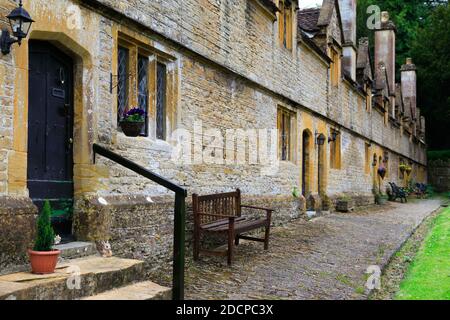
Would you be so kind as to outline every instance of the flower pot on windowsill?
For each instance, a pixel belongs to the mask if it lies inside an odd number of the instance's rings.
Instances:
[[[120,125],[122,129],[122,130],[126,136],[131,137],[136,137],[140,136],[141,133],[145,122],[124,121],[123,121],[119,123],[121,124]]]

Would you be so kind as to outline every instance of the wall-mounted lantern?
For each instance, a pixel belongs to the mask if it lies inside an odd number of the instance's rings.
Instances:
[[[340,135],[340,131],[339,133],[338,131],[333,129],[331,133],[331,135],[328,139],[328,143],[334,142],[338,139],[336,138]]]
[[[34,22],[27,11],[23,7],[22,0],[19,1],[19,7],[15,8],[7,17],[9,21],[11,28],[14,37],[11,37],[9,31],[6,29],[2,30],[2,34],[0,40],[1,52],[5,55],[10,53],[12,44],[17,43],[20,45],[22,40],[27,37],[31,27],[32,23]]]
[[[321,134],[316,132],[316,144],[319,146],[323,146],[325,143],[326,139],[325,135]]]
[[[374,154],[373,159],[372,166],[375,167],[376,167],[378,162],[376,154],[375,156]]]

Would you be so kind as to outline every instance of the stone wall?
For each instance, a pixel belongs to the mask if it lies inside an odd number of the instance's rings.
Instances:
[[[363,204],[373,202],[374,171],[365,172],[365,143],[371,143],[370,153],[379,156],[388,150],[391,159],[402,157],[409,159],[420,169],[426,165],[425,146],[389,123],[384,124],[384,116],[376,110],[366,110],[364,97],[352,83],[342,79],[336,88],[330,85],[329,63],[307,44],[299,41],[290,52],[279,45],[276,23],[262,11],[255,0],[242,1],[184,0],[152,1],[82,0],[35,0],[23,2],[35,20],[30,38],[51,41],[72,55],[76,63],[75,87],[74,171],[76,207],[74,228],[79,239],[101,240],[110,238],[117,254],[146,259],[151,267],[162,259],[169,259],[173,203],[162,200],[169,195],[168,191],[101,157],[93,164],[92,143],[97,142],[188,189],[190,193],[208,194],[240,188],[249,202],[278,209],[275,224],[303,216],[304,204],[291,200],[292,189],[302,185],[302,154],[301,138],[304,130],[309,130],[314,141],[317,132],[329,137],[332,129],[339,129],[341,133],[342,165],[340,169],[330,169],[330,144],[324,143],[326,186],[324,192],[333,199],[345,193],[352,194]],[[117,129],[117,95],[110,80],[117,72],[118,33],[126,34],[169,60],[173,91],[170,97],[175,109],[172,129],[184,128],[194,136],[194,124],[201,120],[204,133],[209,129],[277,129],[277,108],[281,106],[295,114],[294,156],[292,161],[282,161],[275,175],[262,174],[263,165],[246,163],[237,165],[187,164],[171,161],[174,144],[170,139],[163,141],[150,137],[128,138]],[[0,58],[0,196],[20,195],[26,198],[27,122],[28,93],[25,79],[28,66],[27,40],[20,47],[14,46],[11,54]],[[317,147],[313,141],[311,148],[310,191],[317,196]],[[68,8],[73,5],[79,9],[82,28],[71,28],[67,23],[70,19]],[[0,0],[0,13],[3,17],[15,4],[8,0]],[[10,219],[22,219],[6,209],[1,224],[15,225]],[[102,195],[110,203],[106,208],[95,199]],[[161,204],[149,203],[146,197],[161,197]],[[101,2],[115,11],[96,10]],[[390,179],[400,183],[398,175],[392,174]],[[397,165],[394,160],[390,164],[393,173]],[[204,150],[207,139],[197,146]],[[29,244],[21,240],[22,249]],[[338,38],[338,29],[331,32]]]
[[[171,277],[171,269],[167,267],[171,264],[173,251],[174,197],[114,196],[105,196],[100,203],[98,198],[88,197],[77,202],[77,208],[74,220],[74,227],[77,232],[76,237],[81,240],[92,241],[109,240],[114,254],[123,257],[144,260],[146,264],[146,268],[149,273],[163,281]],[[242,204],[261,207],[271,208],[275,210],[273,214],[273,225],[280,225],[303,216],[305,211],[305,202],[302,198],[296,199],[291,196],[271,196],[243,195]],[[191,254],[193,231],[192,203],[190,197],[187,201],[186,241],[187,255]],[[243,209],[242,214],[250,218],[261,216],[265,217],[266,213],[250,209]]]
[[[429,162],[428,167],[428,174],[429,184],[438,192],[450,192],[450,160],[445,161],[443,160],[435,160]]]
[[[32,249],[34,240],[35,232],[37,209],[33,204],[30,199],[25,198],[9,197],[0,196],[0,274],[6,273],[19,265],[27,264],[28,260],[27,249]]]

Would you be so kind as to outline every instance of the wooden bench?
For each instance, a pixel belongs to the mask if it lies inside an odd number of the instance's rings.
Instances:
[[[211,255],[228,256],[228,265],[232,265],[234,245],[238,246],[240,239],[262,242],[264,243],[264,249],[268,251],[269,245],[269,239],[272,213],[274,210],[270,209],[241,205],[241,193],[239,189],[235,192],[200,196],[196,194],[193,195],[194,231],[194,260],[197,261],[200,253]],[[224,252],[220,252],[202,249],[200,244],[202,236],[208,234],[223,234],[227,235],[228,241],[228,250]],[[266,218],[251,220],[241,216],[242,208],[252,209],[266,212]],[[261,228],[265,228],[265,236],[263,239],[242,235],[245,233],[255,230]]]
[[[403,204],[403,200],[406,204],[407,200],[407,192],[403,189],[399,187],[394,183],[393,182],[389,182],[390,185],[392,190],[392,194],[390,196],[390,200],[393,201],[394,201],[399,198]]]
[[[427,193],[427,185],[426,185],[422,183],[417,183],[415,184],[414,193],[417,197],[422,199],[426,197]]]

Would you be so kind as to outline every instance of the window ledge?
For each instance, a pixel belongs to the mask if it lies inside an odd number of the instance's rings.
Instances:
[[[172,153],[173,147],[169,142],[162,140],[156,139],[156,140],[150,137],[141,136],[139,137],[130,137],[126,136],[123,132],[117,132],[117,146],[127,146],[133,148],[141,149],[145,149],[153,151],[158,151],[168,153]]]

